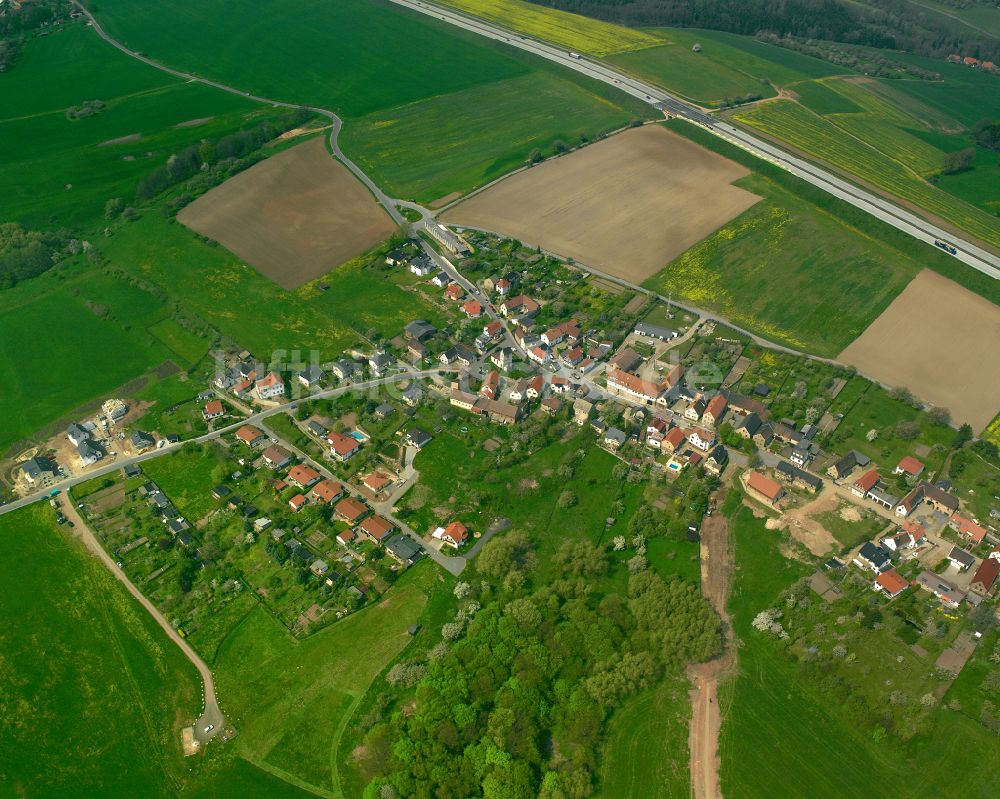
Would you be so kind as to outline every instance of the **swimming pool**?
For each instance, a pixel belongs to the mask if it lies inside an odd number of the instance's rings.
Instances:
[[[349,436],[358,441],[363,442],[367,440],[367,436],[365,434],[355,430],[355,431],[350,432]]]

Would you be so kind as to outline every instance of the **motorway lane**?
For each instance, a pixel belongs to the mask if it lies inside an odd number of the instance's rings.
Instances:
[[[781,167],[812,184],[914,237],[932,245],[936,238],[946,240],[957,248],[956,259],[994,278],[1000,278],[1000,258],[984,249],[926,221],[890,202],[746,132],[712,117],[703,109],[668,94],[656,87],[584,57],[571,57],[568,51],[510,31],[457,11],[417,0],[391,0],[397,4],[439,19],[485,37],[500,41],[555,62],[563,66],[609,84],[661,110],[675,114],[703,127],[710,132],[756,155]]]

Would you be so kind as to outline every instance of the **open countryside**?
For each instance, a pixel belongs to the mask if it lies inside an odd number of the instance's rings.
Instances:
[[[382,242],[396,227],[359,181],[329,155],[322,138],[315,138],[272,157],[236,176],[184,208],[177,219],[195,231],[216,240],[285,289],[294,289]]]
[[[695,7],[641,0],[609,4],[554,0],[288,0],[183,0],[169,10],[150,0],[0,2],[0,122],[26,143],[5,151],[9,190],[0,205],[0,571],[10,600],[0,610],[0,733],[0,794],[36,799],[150,797],[277,799],[608,799],[839,796],[986,799],[1000,790],[1000,478],[1000,261],[952,228],[945,231],[730,124],[735,116],[791,106],[823,123],[824,146],[864,147],[989,221],[1000,128],[990,81],[1000,80],[987,15],[829,0],[755,8],[730,0]]]
[[[927,400],[951,410],[957,420],[969,423],[978,434],[1000,411],[998,376],[1000,372],[1000,308],[933,272],[923,270],[863,334],[841,353],[840,359],[887,384],[909,388],[922,387]]]
[[[659,271],[670,260],[758,201],[759,197],[730,184],[748,173],[744,168],[671,133],[660,126],[649,126],[626,132],[507,179],[448,211],[443,218],[449,223],[494,230],[579,261],[586,266],[639,283]]]

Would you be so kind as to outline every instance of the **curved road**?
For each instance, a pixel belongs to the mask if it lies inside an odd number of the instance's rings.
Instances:
[[[406,223],[396,207],[396,201],[389,197],[352,161],[341,150],[338,140],[343,123],[340,117],[330,110],[301,104],[275,100],[237,89],[225,84],[172,68],[130,49],[107,33],[89,10],[77,0],[73,0],[74,5],[84,14],[91,26],[100,37],[119,51],[149,66],[184,80],[201,84],[254,101],[278,107],[293,109],[303,109],[328,118],[331,122],[329,141],[332,152],[372,193],[396,224],[405,227]],[[429,215],[425,210],[410,203],[404,203],[409,207],[413,207],[424,216]]]
[[[869,192],[809,162],[790,154],[767,142],[709,115],[705,110],[671,95],[661,89],[601,63],[579,56],[573,57],[567,51],[451,9],[418,0],[391,0],[397,4],[441,20],[479,35],[506,43],[613,86],[665,112],[677,115],[736,145],[774,164],[904,232],[931,245],[939,238],[950,243],[958,249],[954,257],[981,272],[995,278],[1000,278],[1000,257],[929,222],[885,199]]]

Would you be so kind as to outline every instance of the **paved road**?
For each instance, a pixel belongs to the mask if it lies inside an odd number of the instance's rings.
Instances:
[[[120,458],[96,469],[53,483],[44,489],[4,505],[0,507],[0,516],[47,498],[53,490],[66,491],[83,482],[112,473],[132,464],[139,464],[175,451],[187,443],[201,443],[213,440],[235,431],[245,424],[254,424],[272,415],[287,412],[289,405],[280,405],[256,413],[231,424],[195,438],[180,442],[124,459]],[[453,374],[458,370],[451,366],[413,372],[406,372],[317,392],[302,401],[309,401],[334,397],[347,393],[362,391],[400,381],[426,378],[441,374]]]
[[[195,737],[203,744],[223,732],[225,719],[218,704],[212,672],[208,666],[187,642],[182,638],[158,609],[131,581],[106,551],[69,496],[61,504],[61,509],[68,520],[74,523],[74,533],[80,538],[91,553],[102,561],[107,568],[126,588],[129,592],[156,621],[166,634],[181,650],[197,669],[203,681],[203,712],[194,724]],[[209,725],[214,729],[204,732]]]
[[[392,514],[392,501],[371,501],[370,503],[374,511],[394,524],[396,528],[419,544],[427,553],[430,558],[454,575],[459,575],[464,569],[467,564],[464,558],[447,556],[430,547],[426,546],[419,535],[415,531]],[[331,472],[327,466],[290,442],[282,438],[279,433],[271,430],[271,435],[278,439],[279,443],[298,456],[300,460],[310,465],[324,477],[342,484],[355,496],[363,499],[366,497],[358,487]]]
[[[1000,278],[1000,257],[931,223],[906,210],[772,144],[712,116],[703,109],[666,93],[661,89],[603,64],[584,57],[572,57],[568,51],[519,34],[457,11],[417,0],[391,0],[397,4],[437,18],[482,36],[506,43],[613,86],[663,111],[683,118],[732,143],[774,164],[904,232],[931,245],[940,238],[957,247],[956,259],[994,278]]]
[[[350,159],[344,154],[339,145],[338,139],[343,124],[341,118],[331,110],[268,98],[235,88],[219,82],[169,67],[131,49],[108,34],[87,8],[77,0],[73,0],[74,5],[82,11],[97,34],[104,40],[123,53],[152,67],[184,80],[198,83],[254,101],[278,107],[293,109],[303,109],[328,118],[331,122],[329,141],[332,152],[372,193],[396,224],[405,227],[406,222],[397,208],[397,202],[388,196]],[[407,203],[407,207],[413,207],[423,214],[427,213],[418,206]]]

